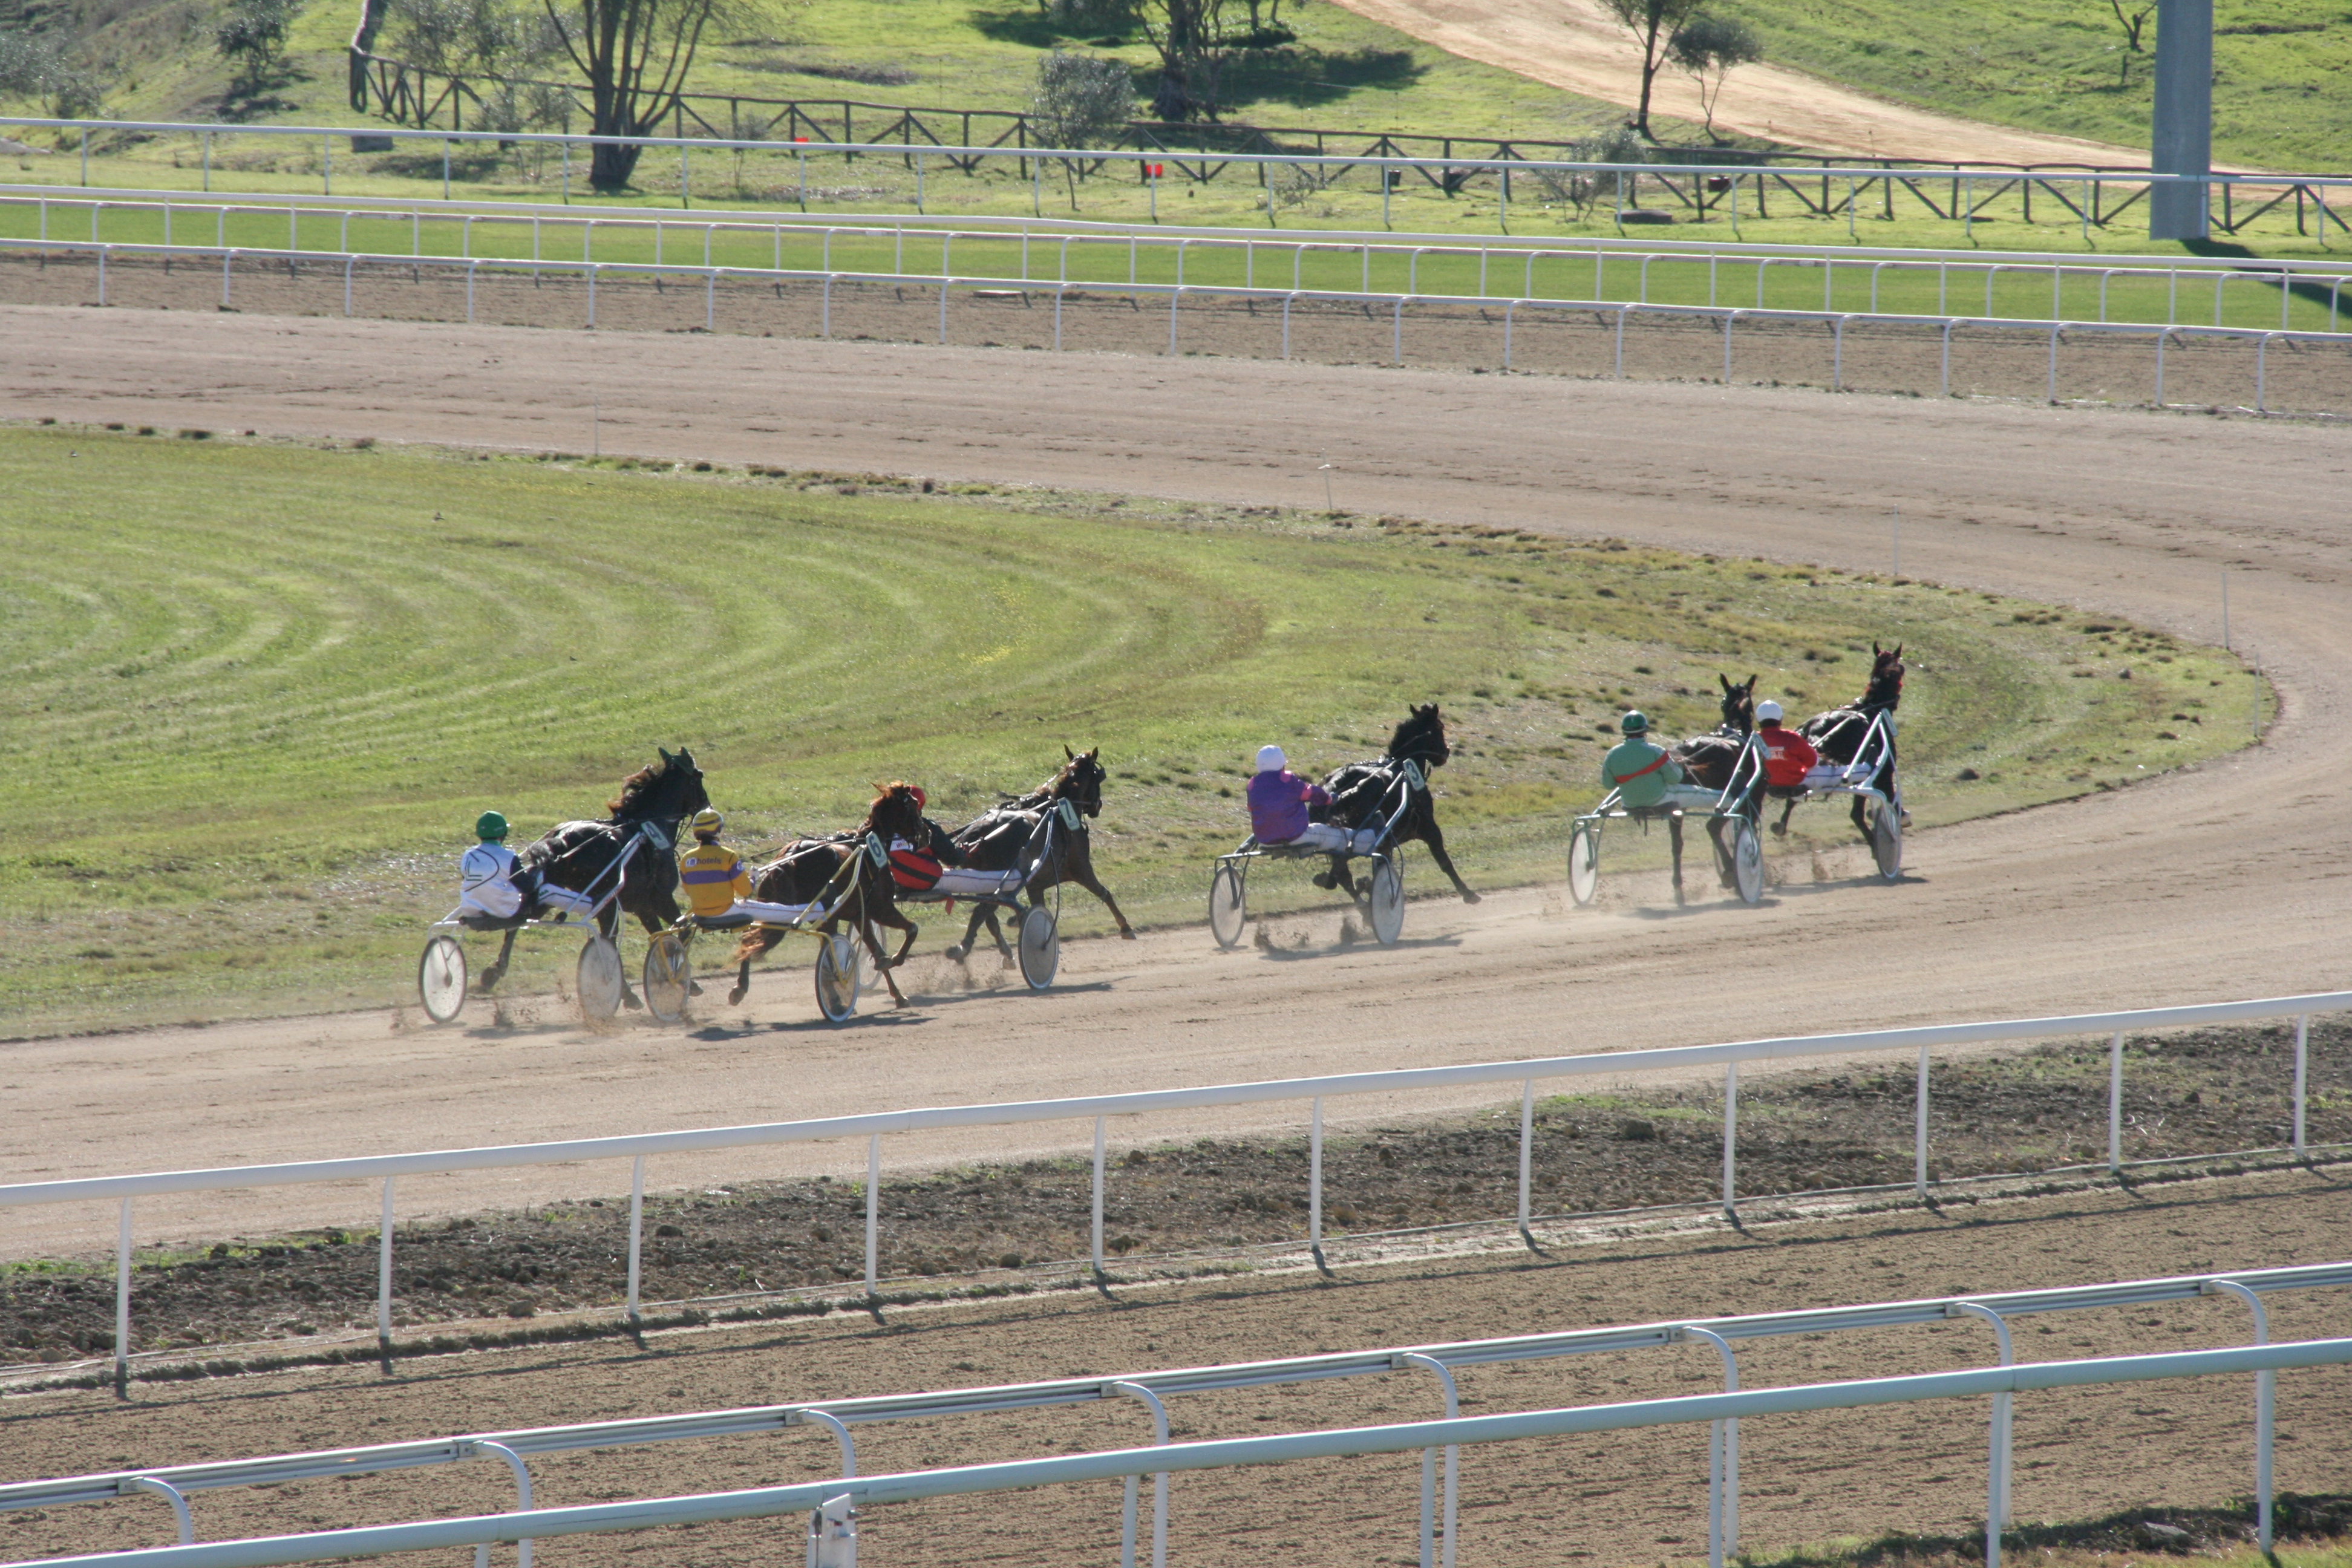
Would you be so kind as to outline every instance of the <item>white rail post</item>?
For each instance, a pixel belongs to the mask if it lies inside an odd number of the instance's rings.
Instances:
[[[1533,1126],[1533,1081],[1530,1078],[1523,1083],[1520,1125],[1517,1217],[1518,1230],[1523,1242],[1532,1250],[1537,1250],[1530,1230],[1532,1139]]]
[[[121,1202],[116,1264],[116,1300],[114,1342],[114,1381],[118,1397],[127,1396],[132,1233],[132,1199],[126,1196]]]
[[[1182,290],[1180,286],[1170,294],[1171,306],[1169,321],[1169,336],[1167,354],[1172,358],[1178,352],[1178,310]]]
[[[493,1455],[503,1459],[509,1468],[518,1487],[518,1511],[530,1511],[533,1508],[530,1477],[524,1460],[515,1450],[504,1444],[484,1439],[476,1441],[473,1446],[478,1451]],[[517,1568],[531,1568],[533,1542],[529,1538],[517,1541]],[[477,1568],[487,1568],[488,1544],[478,1547]]]
[[[593,330],[596,327],[596,284],[601,264],[590,262],[586,268],[588,283],[587,291],[587,327]]]
[[[1057,353],[1063,349],[1063,317],[1066,283],[1057,284],[1055,298],[1054,331],[1054,349]]]
[[[2307,1075],[2307,1046],[2308,1015],[2296,1018],[2294,1058],[2293,1121],[2293,1150],[2298,1155],[2305,1153],[2306,1139]]]
[[[206,131],[202,134],[203,160],[203,179],[202,189],[208,192],[211,164],[212,141],[212,132]]]
[[[868,1300],[877,1297],[878,1188],[879,1183],[879,1133],[870,1136],[866,1184],[865,1281]]]
[[[1513,316],[1517,300],[1506,302],[1502,368],[1507,374],[1511,369],[1513,326]]]
[[[1917,1054],[1915,1111],[1915,1184],[1918,1194],[1923,1200],[1927,1196],[1928,1175],[1929,1049],[1922,1046]]]
[[[2159,330],[2157,333],[2154,400],[2156,406],[2160,409],[2166,405],[2165,394],[2165,356],[2166,342],[2170,334],[2168,328]]]
[[[1097,1279],[1105,1274],[1104,1250],[1105,1150],[1106,1117],[1098,1116],[1095,1119],[1092,1176],[1092,1262]]]
[[[2257,1372],[2255,1406],[2256,1434],[2255,1484],[2259,1549],[2267,1555],[2272,1551],[2273,1536],[2273,1471],[2275,1372],[2265,1370]],[[2200,1293],[2227,1293],[2237,1297],[2249,1307],[2253,1318],[2253,1345],[2268,1344],[2267,1312],[2256,1291],[2235,1280],[2219,1279],[2204,1281]]]
[[[1151,1568],[1166,1568],[1169,1475],[1164,1471],[1153,1474],[1154,1498]],[[1117,1381],[1109,1385],[1113,1392],[1139,1398],[1149,1406],[1154,1422],[1154,1446],[1166,1446],[1170,1440],[1170,1427],[1164,1405],[1154,1392],[1141,1384]],[[1120,1568],[1134,1568],[1137,1528],[1138,1479],[1129,1475],[1125,1486]]]
[[[1310,1184],[1309,1207],[1310,1251],[1318,1268],[1328,1272],[1322,1246],[1323,1174],[1323,1142],[1322,1099],[1318,1096],[1311,1101],[1310,1141]]]
[[[1950,366],[1952,332],[1955,322],[1948,318],[1942,327],[1939,395],[1948,397],[1950,391]]]
[[[2057,383],[2058,351],[2061,339],[2061,325],[2053,323],[2050,334],[2046,401],[2053,405],[2058,402]],[[2260,379],[2258,360],[2258,406]]]
[[[639,1154],[633,1161],[632,1187],[629,1206],[625,1321],[634,1330],[640,1326],[641,1263],[642,1258],[645,1156]]]
[[[802,1420],[821,1425],[835,1436],[839,1445],[842,1467],[841,1479],[854,1479],[857,1472],[854,1439],[848,1427],[840,1418],[822,1409],[809,1408],[797,1413]]]
[[[1738,1062],[1734,1060],[1726,1064],[1725,1074],[1724,1119],[1722,1157],[1722,1203],[1726,1217],[1736,1221],[1736,1137],[1738,1094]]]
[[[1624,376],[1623,366],[1624,330],[1630,307],[1621,303],[1615,326],[1614,358],[1614,379],[1622,380]]]
[[[347,254],[345,274],[345,311],[347,318],[353,314],[353,271],[356,258]]]
[[[1731,385],[1734,353],[1734,328],[1739,310],[1734,310],[1726,314],[1724,320],[1724,351],[1723,384]]]
[[[706,273],[706,333],[715,331],[715,288],[719,271],[713,268]]]
[[[377,1334],[382,1369],[388,1375],[392,1371],[391,1308],[393,1281],[394,1203],[394,1177],[386,1176],[383,1188],[379,1238],[379,1271],[377,1308]]]
[[[1458,1445],[1445,1446],[1444,1461],[1441,1563],[1433,1547],[1440,1537],[1435,1480],[1437,1449],[1423,1449],[1420,1555],[1421,1568],[1456,1568]],[[1453,1420],[1459,1417],[1458,1390],[1453,1372],[1445,1363],[1425,1353],[1408,1352],[1396,1357],[1395,1365],[1419,1367],[1436,1373],[1442,1384],[1444,1405],[1444,1419]]]
[[[1283,303],[1282,326],[1282,358],[1286,363],[1291,357],[1291,320],[1292,307],[1297,296],[1295,291],[1286,295]]]
[[[478,263],[468,261],[467,272],[467,324],[474,324],[476,310],[476,279]]]
[[[192,1515],[185,1495],[177,1488],[157,1478],[139,1475],[123,1482],[125,1489],[163,1497],[173,1510],[180,1544],[188,1545],[195,1542]]]
[[[1738,1437],[1737,1417],[1711,1422],[1710,1435],[1709,1568],[1722,1568],[1727,1557],[1738,1552]],[[1729,1344],[1719,1333],[1694,1325],[1683,1325],[1675,1331],[1676,1338],[1707,1342],[1717,1350],[1724,1365],[1726,1393],[1738,1393],[1738,1373],[1735,1355]]]
[[[942,346],[948,342],[948,310],[949,279],[943,273],[940,287],[938,340]]]
[[[2001,1531],[2011,1520],[2011,1421],[2012,1394],[2003,1391],[1993,1394],[1989,1464],[1986,1568],[1999,1568]],[[1991,1324],[1997,1338],[2000,1365],[2013,1366],[2013,1351],[2008,1326],[1999,1312],[1973,1301],[1955,1301],[1946,1308],[1948,1315],[1976,1317]]]
[[[2267,347],[2273,334],[2264,331],[2258,337],[2255,396],[2255,405],[2258,413],[2266,412],[2266,358]]]
[[[1392,316],[1392,352],[1393,363],[1400,368],[1403,363],[1402,345],[1402,314],[1406,297],[1401,295],[1395,301]]]
[[[2108,1165],[2111,1174],[2120,1174],[2122,1119],[2121,1101],[2123,1069],[2123,1035],[2119,1029],[2111,1037],[2109,1058]]]
[[[223,263],[223,282],[221,305],[224,310],[229,308],[231,301],[231,286],[233,261],[233,252],[224,248],[222,256]]]
[[[98,288],[98,305],[102,308],[107,305],[107,266],[110,247],[101,246],[99,251],[97,273]]]

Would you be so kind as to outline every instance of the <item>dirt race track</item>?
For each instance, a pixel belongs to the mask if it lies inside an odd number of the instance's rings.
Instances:
[[[801,970],[763,977],[749,1007],[689,1030],[573,1031],[552,1004],[513,1032],[425,1031],[386,1013],[8,1045],[0,1165],[16,1180],[573,1135],[1895,1024],[2323,990],[2344,984],[2352,589],[2352,436],[2338,428],[2232,418],[1405,370],[674,335],[611,334],[19,306],[0,310],[0,416],[581,450],[591,395],[602,401],[604,451],[1301,505],[1319,502],[1328,451],[1341,507],[1884,570],[1888,508],[1901,506],[1906,571],[2214,637],[2225,566],[2238,640],[2278,683],[2281,712],[2263,745],[2207,768],[2071,804],[1916,836],[1903,887],[1869,886],[1858,854],[1793,867],[1761,910],[1704,899],[1675,911],[1657,876],[1606,878],[1601,910],[1568,915],[1556,888],[1412,905],[1399,952],[1333,946],[1338,914],[1299,920],[1307,947],[1219,953],[1199,927],[1069,946],[1055,993],[961,992],[917,969],[918,1005],[834,1032],[814,1025]],[[1698,1246],[1613,1296],[1604,1269],[1581,1304],[1551,1271],[1391,1281],[1372,1310],[1325,1326],[1278,1283],[1139,1335],[1137,1315],[1033,1319],[990,1348],[898,1360],[877,1336],[804,1354],[798,1330],[703,1382],[597,1351],[550,1357],[606,1391],[565,1405],[646,1413],[842,1387],[872,1391],[1664,1314],[1794,1304]],[[1804,1300],[2039,1285],[2343,1254],[2343,1192],[2303,1182],[2274,1211],[2223,1188],[2182,1217],[1953,1228],[1967,1247],[1938,1252],[1927,1225],[1859,1226]],[[289,1384],[213,1398],[267,1416],[231,1447],[365,1440],[490,1424],[488,1381],[433,1372],[446,1411],[344,1389],[296,1419]],[[279,1190],[199,1206],[142,1205],[140,1237],[366,1220],[373,1197]],[[98,1415],[72,1444],[9,1470],[193,1457],[210,1416],[180,1416],[177,1394],[106,1437]],[[1775,1540],[1883,1523],[1892,1503],[1833,1446],[1771,1484],[1847,1502],[1759,1529]],[[403,1185],[404,1210],[436,1213],[625,1186],[625,1171],[561,1170]],[[847,1148],[658,1161],[662,1186],[863,1164]],[[1590,1502],[1618,1521],[1604,1557],[1693,1554],[1687,1509],[1640,1539],[1662,1512],[1631,1493]],[[59,1208],[8,1219],[6,1255],[110,1241],[113,1216]],[[893,1158],[944,1159],[1072,1146],[1083,1128],[913,1140]],[[1124,1128],[1120,1140],[1297,1125],[1277,1107]],[[2146,1485],[2122,1469],[2024,1511],[2082,1510]],[[1961,1421],[1948,1469],[1958,1516],[1981,1428]],[[2169,1395],[2115,1400],[2117,1422],[2188,1408]],[[554,1395],[516,1399],[511,1419],[556,1419]],[[2221,1495],[2242,1483],[2181,1468],[2188,1490]],[[589,1494],[662,1485],[635,1468]],[[1300,1512],[1265,1546],[1320,1532]],[[1684,1446],[1676,1507],[1704,1463]],[[2281,1484],[2344,1486],[2339,1442],[2332,1472]],[[1414,1108],[1334,1104],[1343,1120]],[[2281,1214],[2274,1247],[2244,1216]]]

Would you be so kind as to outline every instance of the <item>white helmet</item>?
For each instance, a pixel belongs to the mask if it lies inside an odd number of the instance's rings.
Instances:
[[[1280,745],[1267,744],[1260,749],[1256,754],[1256,768],[1261,773],[1281,771],[1286,768],[1286,757]]]
[[[1778,721],[1783,717],[1783,710],[1779,702],[1769,699],[1756,705],[1755,717],[1759,721]]]

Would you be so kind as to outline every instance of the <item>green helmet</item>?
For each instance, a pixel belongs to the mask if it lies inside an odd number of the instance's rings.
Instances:
[[[1621,721],[1621,728],[1623,733],[1629,736],[1645,733],[1648,727],[1648,720],[1639,710],[1626,711]]]
[[[493,810],[481,813],[474,827],[478,837],[485,841],[499,841],[507,837],[509,830],[507,819],[499,812]]]

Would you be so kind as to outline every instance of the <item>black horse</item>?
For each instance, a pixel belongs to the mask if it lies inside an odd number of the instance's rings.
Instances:
[[[1676,749],[1676,758],[1691,783],[1718,791],[1725,788],[1754,728],[1754,692],[1759,678],[1752,674],[1745,684],[1734,684],[1719,673],[1718,679],[1722,688],[1721,723],[1708,734],[1686,739]]]
[[[1478,903],[1481,897],[1465,883],[1449,857],[1433,810],[1433,796],[1427,782],[1430,773],[1451,757],[1444,720],[1437,703],[1410,707],[1408,719],[1397,725],[1382,758],[1342,766],[1327,776],[1322,785],[1331,797],[1331,805],[1318,814],[1318,819],[1356,830],[1385,821],[1394,806],[1389,805],[1405,761],[1417,764],[1423,782],[1410,789],[1408,802],[1393,833],[1395,843],[1417,840],[1427,846],[1434,860],[1466,903]],[[1360,896],[1342,855],[1333,855],[1330,870],[1312,879],[1319,888],[1344,888],[1353,897]]]
[[[1031,900],[1059,883],[1075,883],[1094,894],[1109,908],[1122,939],[1135,940],[1135,931],[1093,868],[1088,821],[1099,815],[1107,773],[1099,761],[1099,746],[1076,754],[1065,745],[1066,763],[1042,785],[1025,795],[1008,798],[950,835],[966,867],[976,870],[1001,871],[1021,868],[1038,857],[1057,802],[1067,799],[1079,816],[1076,832],[1052,831],[1049,850],[1039,861],[1024,888]],[[1015,963],[993,904],[975,901],[962,942],[945,950],[947,958],[961,963],[974,949],[979,930],[985,924],[1005,964]]]
[[[633,839],[644,835],[619,877],[619,897],[598,916],[598,928],[608,939],[616,938],[619,914],[635,914],[650,934],[677,920],[676,845],[683,820],[709,805],[702,773],[686,747],[674,753],[658,748],[659,760],[629,775],[608,805],[608,818],[562,823],[518,854],[519,868],[551,885],[602,900],[613,891],[611,869]],[[514,939],[510,929],[497,962],[483,976],[482,987],[488,990],[503,973]],[[624,975],[624,1002],[632,1008],[641,1005]]]
[[[835,913],[816,928],[830,937],[845,919],[874,960],[895,1005],[907,1004],[892,973],[914,942],[919,929],[897,908],[895,881],[886,862],[878,867],[866,850],[869,833],[887,846],[895,837],[919,842],[925,830],[921,809],[911,784],[880,783],[865,821],[850,832],[795,840],[785,847],[780,858],[754,874],[753,900],[796,906],[824,899],[833,900]],[[748,992],[752,962],[776,946],[787,932],[774,928],[754,927],[746,931],[735,953],[740,973],[728,1001],[740,1004]],[[878,925],[905,932],[897,953],[886,955],[873,930]]]
[[[1901,646],[1885,650],[1873,641],[1874,665],[1864,696],[1847,707],[1815,715],[1799,727],[1801,731],[1815,747],[1824,763],[1844,764],[1855,761],[1874,721],[1882,713],[1891,715],[1899,707],[1905,673]],[[1885,762],[1871,781],[1872,787],[1890,801],[1895,798],[1895,745],[1890,721]],[[1871,837],[1862,795],[1853,797],[1852,821],[1867,842]],[[1795,800],[1793,795],[1784,805],[1780,819],[1774,826],[1775,834],[1785,834]]]

